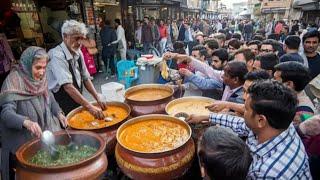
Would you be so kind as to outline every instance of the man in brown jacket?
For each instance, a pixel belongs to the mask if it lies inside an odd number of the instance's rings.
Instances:
[[[149,21],[149,18],[148,17],[144,17],[144,22],[142,28],[141,42],[142,42],[144,50],[144,53],[147,53],[148,49],[152,46],[153,39],[151,25]]]

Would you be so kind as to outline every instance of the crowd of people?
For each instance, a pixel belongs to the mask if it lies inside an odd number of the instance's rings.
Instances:
[[[319,101],[320,56],[318,50],[319,46],[320,34],[317,27],[297,27],[297,20],[290,28],[282,21],[278,21],[270,28],[270,24],[259,29],[254,28],[253,21],[247,20],[240,23],[244,25],[242,31],[232,31],[226,27],[207,35],[194,25],[184,21],[178,30],[178,38],[181,34],[182,25],[185,30],[183,41],[173,41],[173,51],[163,53],[163,58],[166,62],[170,73],[179,73],[181,81],[167,77],[160,77],[162,83],[169,83],[177,90],[184,88],[184,96],[192,95],[210,97],[217,100],[210,106],[206,108],[213,112],[208,116],[202,116],[192,115],[188,121],[190,123],[207,123],[218,126],[209,127],[204,133],[198,148],[198,157],[202,165],[203,175],[215,179],[319,179],[320,128]],[[271,28],[271,33],[266,31]],[[247,143],[242,143],[244,138]]]
[[[317,28],[300,26],[296,20],[288,26],[282,21],[271,20],[265,27],[261,23],[250,20],[233,21],[229,20],[171,20],[156,20],[145,17],[143,21],[137,21],[134,46],[145,53],[151,48],[158,49],[166,65],[161,71],[168,71],[168,76],[159,75],[159,83],[170,84],[176,91],[184,89],[180,96],[198,95],[217,99],[214,103],[207,107],[211,112],[209,116],[192,115],[187,121],[191,123],[205,123],[213,125],[206,129],[198,143],[198,156],[201,166],[202,176],[217,179],[319,179],[320,155],[320,117],[319,113],[320,83],[320,55],[318,51],[320,34]],[[11,168],[15,166],[14,154],[18,147],[34,136],[40,137],[43,130],[57,131],[67,126],[65,115],[78,106],[82,106],[99,119],[104,119],[103,110],[107,107],[93,85],[89,74],[94,71],[85,60],[86,55],[91,56],[96,53],[95,43],[90,42],[85,24],[72,20],[66,20],[61,29],[62,42],[47,52],[41,47],[29,47],[23,52],[18,65],[14,67],[2,85],[0,97],[1,114],[2,168],[2,179],[9,179],[14,173]],[[112,74],[116,73],[114,58],[117,51],[121,59],[126,59],[127,49],[126,33],[119,19],[115,19],[116,31],[109,20],[104,20],[100,33],[102,48],[102,55],[105,65],[110,66]],[[98,103],[100,108],[92,105],[82,94],[84,86]]]

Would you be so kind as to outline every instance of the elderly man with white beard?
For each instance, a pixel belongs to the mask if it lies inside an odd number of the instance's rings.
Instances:
[[[103,112],[102,110],[106,108],[106,104],[102,102],[90,79],[90,76],[86,67],[84,61],[83,55],[80,49],[83,40],[88,31],[83,23],[78,22],[74,20],[66,20],[61,29],[62,36],[63,42],[54,48],[49,51],[50,61],[48,65],[47,73],[48,77],[48,84],[49,88],[53,93],[62,110],[67,114],[72,110],[80,105],[84,107],[92,114],[97,118],[102,119],[104,118]],[[100,106],[100,108],[92,105],[82,94],[83,85],[98,103]]]

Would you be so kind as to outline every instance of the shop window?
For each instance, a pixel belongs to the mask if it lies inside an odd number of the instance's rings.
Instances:
[[[29,43],[31,44],[29,45],[35,45],[42,46],[43,44],[43,37],[41,25],[39,15],[36,7],[37,7],[34,1],[32,0],[13,0],[11,6],[12,4],[11,9],[17,14],[20,19],[20,25],[22,33],[22,36],[16,38],[21,38],[25,40],[24,42]]]

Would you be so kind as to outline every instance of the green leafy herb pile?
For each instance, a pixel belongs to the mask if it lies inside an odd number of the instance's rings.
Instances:
[[[94,154],[97,150],[96,148],[91,147],[87,145],[80,145],[78,149],[76,150],[72,150],[68,149],[66,145],[57,145],[56,148],[57,149],[59,153],[59,157],[56,159],[51,158],[50,154],[48,150],[40,150],[28,161],[31,163],[42,166],[47,167],[58,166],[72,164],[76,163]]]

